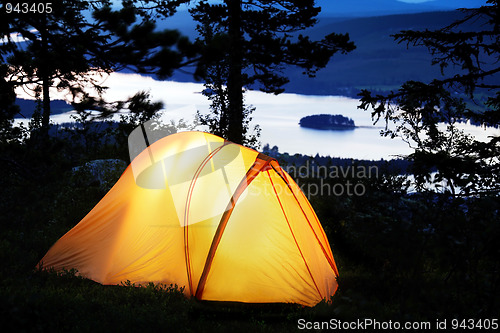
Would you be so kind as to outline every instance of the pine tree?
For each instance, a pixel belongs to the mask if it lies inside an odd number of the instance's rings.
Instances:
[[[284,69],[288,66],[298,66],[304,69],[305,74],[313,76],[317,70],[326,66],[333,54],[340,52],[345,53],[354,49],[354,44],[350,42],[348,34],[330,34],[317,42],[299,33],[304,29],[312,27],[317,22],[316,17],[321,7],[316,7],[313,0],[291,0],[269,1],[245,0],[226,0],[217,4],[204,0],[199,0],[190,11],[195,20],[199,23],[198,29],[211,33],[201,35],[197,42],[203,55],[198,59],[197,74],[204,78],[209,84],[221,84],[213,80],[213,74],[217,67],[224,66],[223,76],[218,76],[217,80],[222,80],[225,87],[224,96],[226,107],[218,109],[220,113],[215,116],[223,120],[220,124],[219,132],[226,133],[225,137],[233,142],[244,143],[250,108],[244,104],[244,90],[248,88],[256,88],[269,93],[279,94],[284,91],[284,86],[289,80],[284,74]]]
[[[136,71],[145,72],[156,70],[161,65],[160,75],[164,77],[171,75],[173,68],[181,66],[186,53],[192,52],[189,41],[175,30],[157,31],[150,9],[141,7],[133,1],[123,1],[121,7],[114,9],[112,0],[55,0],[48,3],[26,0],[28,11],[23,13],[23,7],[8,14],[2,11],[3,15],[7,20],[0,32],[7,42],[0,45],[1,60],[9,66],[6,76],[13,85],[31,89],[34,96],[41,99],[40,131],[43,138],[48,136],[50,116],[50,88],[69,92],[75,104],[84,101],[87,106],[92,99],[99,103],[93,95],[100,95],[105,89],[101,75],[129,67]],[[12,37],[15,33],[26,41],[22,43],[15,42]],[[170,15],[174,12],[167,10],[170,5],[163,9],[163,15]],[[33,3],[36,9],[41,11],[31,11]]]
[[[28,5],[25,13],[23,6],[14,9],[8,16],[7,29],[3,31],[4,37],[10,39],[12,34],[16,34],[26,41],[22,43],[16,43],[11,40],[1,47],[9,68],[8,76],[11,82],[17,86],[22,86],[33,91],[33,95],[42,99],[41,131],[44,136],[48,134],[50,115],[50,88],[69,91],[76,97],[82,90],[82,86],[86,84],[99,89],[96,79],[89,73],[97,71],[109,71],[110,66],[102,55],[105,54],[106,37],[101,35],[84,16],[85,11],[102,2],[98,1],[83,1],[55,0],[48,5],[37,1],[25,1]]]

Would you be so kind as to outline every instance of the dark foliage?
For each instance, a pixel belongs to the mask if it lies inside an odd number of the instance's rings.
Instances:
[[[489,0],[486,5],[476,9],[464,10],[465,17],[439,30],[433,31],[404,31],[394,36],[396,40],[409,46],[425,46],[433,56],[433,64],[440,67],[443,77],[437,78],[427,83],[415,81],[409,81],[403,84],[399,90],[386,95],[374,95],[365,89],[361,94],[361,109],[372,109],[372,116],[375,122],[381,119],[387,124],[383,134],[392,138],[400,137],[416,150],[407,157],[412,161],[419,186],[424,187],[426,183],[433,182],[430,175],[436,170],[435,183],[445,182],[448,190],[454,195],[499,195],[499,186],[500,164],[498,158],[500,154],[500,140],[498,135],[492,135],[485,141],[480,141],[459,128],[459,124],[465,120],[484,126],[498,127],[500,119],[499,79],[500,69],[499,65],[500,53],[498,40],[500,35],[499,22],[499,1]],[[461,30],[471,21],[475,23],[476,30]]]
[[[74,107],[94,109],[104,103],[100,97],[106,88],[102,83],[102,76],[121,69],[130,68],[137,72],[146,73],[154,73],[163,78],[169,77],[174,69],[183,66],[189,57],[193,57],[196,53],[192,44],[176,30],[157,31],[151,8],[141,6],[141,1],[123,1],[118,8],[109,0],[83,0],[79,1],[59,0],[45,4],[38,1],[29,0],[24,2],[30,10],[33,4],[38,8],[44,8],[42,13],[31,10],[6,12],[3,7],[0,14],[4,24],[0,26],[0,32],[7,42],[0,44],[0,59],[2,79],[8,78],[9,89],[20,87],[28,91],[40,102],[31,125],[37,132],[37,140],[44,142],[48,135],[51,111],[51,88],[66,92]],[[175,1],[165,2],[160,12],[167,16],[174,14],[177,5]],[[14,36],[24,39],[22,43],[16,42]]]
[[[223,100],[224,105],[216,104],[217,113],[214,122],[207,118],[207,123],[219,126],[217,131],[222,133],[225,138],[237,143],[244,143],[247,123],[251,108],[245,107],[243,95],[244,89],[254,87],[266,92],[278,94],[284,91],[283,86],[289,81],[283,72],[286,65],[292,65],[301,68],[306,75],[313,76],[320,69],[325,67],[334,53],[347,53],[355,48],[348,35],[331,33],[319,40],[315,41],[300,32],[315,25],[320,8],[315,6],[314,1],[232,1],[227,0],[219,4],[212,4],[207,1],[199,1],[191,11],[194,18],[199,23],[198,30],[202,33],[198,41],[202,55],[198,63],[197,74],[211,84],[209,89],[220,95],[219,101]],[[222,84],[226,87],[223,90],[216,88]]]
[[[97,21],[96,26],[107,37],[107,46],[105,58],[112,62],[115,70],[122,70],[126,69],[145,74],[154,74],[163,79],[170,77],[174,70],[190,64],[197,55],[196,49],[189,39],[174,29],[158,30],[156,20],[161,17],[168,17],[175,14],[177,6],[187,1],[175,1],[132,0],[122,1],[121,7],[117,9],[110,1],[105,1],[104,5],[95,9],[92,17]]]
[[[499,198],[456,198],[446,195],[418,193],[408,194],[404,176],[405,163],[382,161],[359,161],[281,154],[275,149],[269,149],[309,196],[330,241],[340,272],[339,289],[330,303],[321,303],[313,308],[304,308],[291,304],[258,305],[209,302],[200,302],[185,298],[175,286],[150,285],[139,287],[125,283],[121,286],[105,286],[74,276],[74,272],[57,273],[34,271],[35,265],[53,243],[85,216],[107,191],[101,184],[84,181],[81,174],[72,172],[73,167],[95,159],[122,158],[114,145],[91,145],[94,149],[82,149],[83,145],[67,139],[51,138],[49,154],[43,154],[28,143],[6,146],[0,166],[3,176],[1,181],[0,254],[3,264],[0,270],[1,321],[8,330],[33,330],[98,331],[105,330],[136,331],[147,327],[152,330],[206,331],[249,330],[260,332],[296,330],[299,318],[314,321],[337,319],[343,321],[371,318],[396,321],[428,321],[435,322],[436,318],[487,318],[497,316],[500,260],[500,252],[496,240],[500,235]],[[312,188],[346,186],[347,182],[364,187],[362,196],[330,193],[311,193]],[[370,177],[357,173],[323,173],[310,171],[319,166],[343,169],[376,166],[379,170]],[[110,185],[120,177],[118,172],[109,179]],[[301,172],[293,173],[293,168],[302,167]]]
[[[100,91],[100,87],[96,79],[88,73],[92,71],[108,72],[112,65],[106,58],[107,36],[100,34],[100,30],[83,15],[85,11],[102,3],[102,1],[74,1],[58,0],[50,3],[48,8],[38,6],[39,1],[25,1],[29,8],[36,4],[37,11],[29,10],[25,12],[13,11],[9,14],[2,10],[5,19],[2,34],[7,37],[7,42],[0,45],[1,60],[9,65],[7,76],[12,84],[32,90],[33,95],[42,101],[41,105],[39,126],[41,134],[46,137],[49,126],[50,111],[50,88],[54,87],[72,94],[75,98],[82,93],[82,86],[87,85],[95,88]],[[13,34],[25,39],[25,43],[16,43],[12,38]]]

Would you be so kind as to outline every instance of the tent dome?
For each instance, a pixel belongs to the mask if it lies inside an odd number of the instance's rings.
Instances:
[[[158,140],[145,149],[134,159],[114,186],[85,218],[55,243],[39,263],[42,268],[76,269],[80,275],[103,284],[118,284],[123,281],[141,284],[150,282],[172,284],[185,287],[184,292],[201,300],[249,302],[254,303],[287,302],[312,306],[335,293],[338,273],[329,243],[317,217],[307,199],[293,180],[279,165],[277,161],[256,151],[203,132],[181,132]]]

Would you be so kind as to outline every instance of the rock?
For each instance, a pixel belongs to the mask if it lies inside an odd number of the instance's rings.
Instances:
[[[90,161],[81,166],[74,167],[72,171],[75,183],[80,185],[89,186],[99,186],[104,190],[109,190],[119,178],[128,165],[125,161],[118,159],[103,159],[97,160]]]

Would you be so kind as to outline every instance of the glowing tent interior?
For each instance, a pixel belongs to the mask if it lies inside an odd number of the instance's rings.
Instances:
[[[84,219],[55,243],[39,263],[40,267],[58,270],[75,268],[80,275],[103,284],[117,284],[127,280],[139,284],[150,282],[172,284],[185,287],[184,292],[201,300],[248,302],[252,303],[289,302],[312,306],[336,293],[338,273],[329,243],[317,217],[307,199],[293,180],[273,159],[256,151],[203,132],[182,132],[165,137],[146,148],[136,157],[115,185]]]

